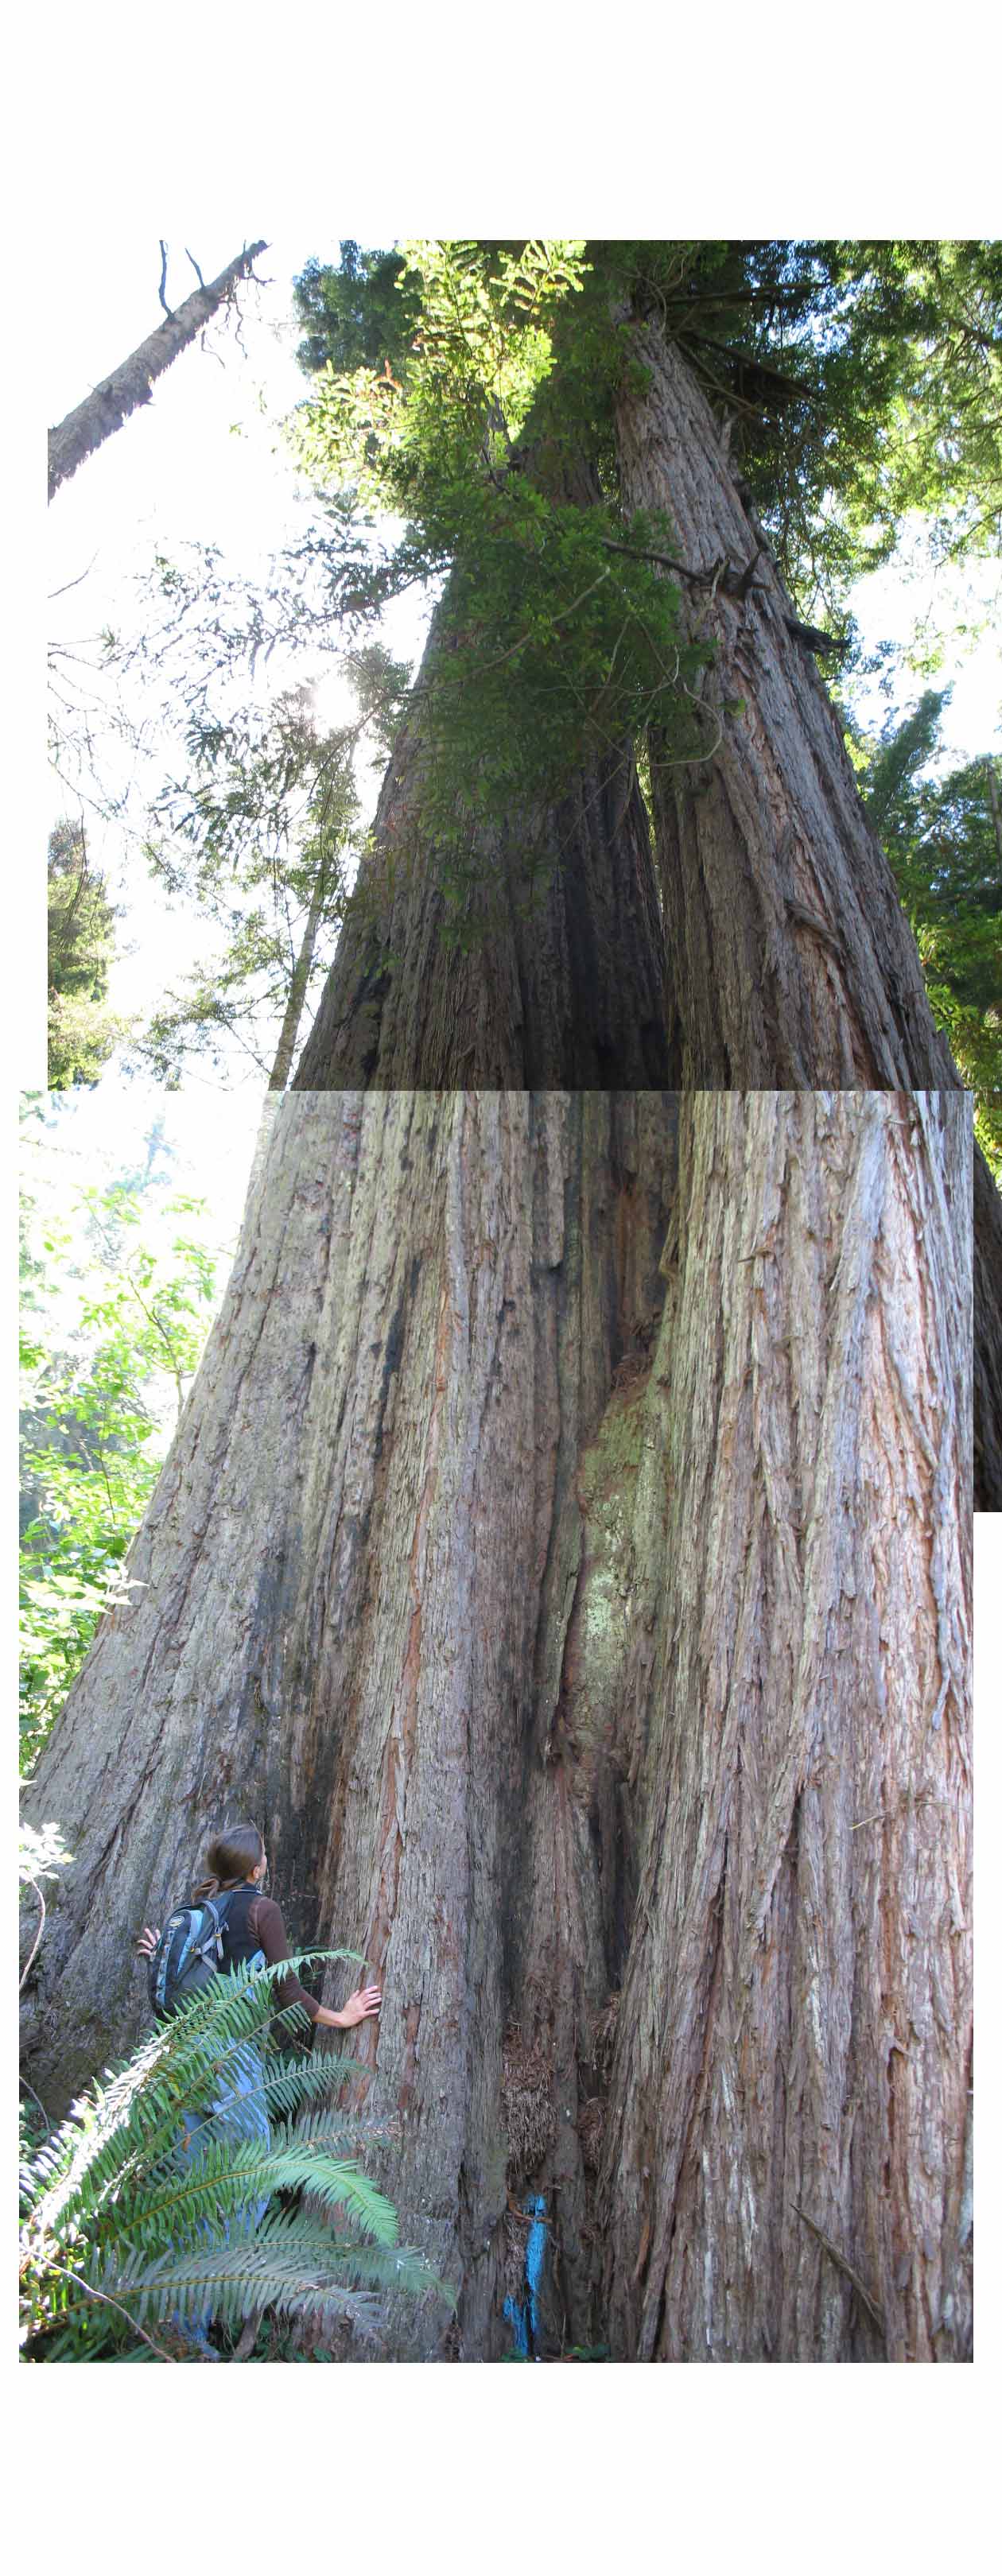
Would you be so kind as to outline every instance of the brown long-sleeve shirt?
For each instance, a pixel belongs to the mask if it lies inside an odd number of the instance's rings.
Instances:
[[[269,1965],[274,1965],[291,1956],[287,1933],[280,1907],[264,1894],[257,1894],[248,1910],[246,1921],[248,1939],[259,1944]],[[307,1993],[293,1970],[275,1986],[276,2002],[281,2009],[295,2002],[303,2004],[312,2022],[316,2021],[320,2008],[316,2000]]]

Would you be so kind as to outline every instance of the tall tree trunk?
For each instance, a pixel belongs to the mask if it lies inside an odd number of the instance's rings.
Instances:
[[[282,1091],[286,1088],[291,1070],[319,931],[323,916],[326,892],[326,872],[321,865],[313,888],[304,934],[294,966],[278,1043],[268,1085],[270,1092]]]
[[[670,1086],[676,1075],[665,1029],[664,952],[647,817],[629,742],[580,774],[561,801],[544,811],[526,808],[489,824],[471,815],[462,862],[468,884],[461,900],[446,896],[444,879],[458,874],[455,854],[438,848],[422,816],[422,785],[435,749],[422,735],[421,704],[447,666],[452,640],[448,591],[433,624],[416,694],[417,712],[398,739],[381,794],[374,831],[319,1012],[296,1076],[297,1087],[636,1088]],[[532,478],[552,496],[587,510],[599,496],[598,479],[581,458],[543,446],[536,455]]]
[[[671,1057],[665,1032],[663,951],[646,813],[633,769],[624,803],[622,753],[581,777],[565,800],[543,817],[528,815],[494,827],[471,825],[471,885],[459,912],[451,910],[440,881],[438,858],[422,828],[420,795],[425,753],[415,724],[402,733],[381,792],[372,846],[296,1076],[297,1089],[372,1088],[660,1087],[671,1079]]]
[[[670,2360],[950,2360],[967,2356],[971,2328],[965,2175],[969,2072],[970,1108],[958,1095],[728,1099],[684,1105],[679,1236],[656,1371],[664,1581],[655,1624],[644,1793],[645,1845],[634,1934],[620,2006],[604,2170],[610,2332],[617,2350]]]
[[[722,1954],[712,1902],[681,1956],[654,1862],[686,1872],[696,1793],[719,1831],[762,1784],[761,1897],[778,1987],[804,2012],[807,1878],[790,1853],[784,1801],[838,1823],[832,1885],[850,1911],[815,1935],[825,1974],[839,1943],[831,2051],[843,2055],[846,1962],[865,2002],[882,1977],[895,2038],[911,2051],[905,2003],[920,2031],[894,2097],[896,2120],[922,2121],[922,2154],[960,2157],[952,2053],[963,2053],[959,1930],[956,1979],[936,1921],[943,1869],[965,1888],[958,1751],[966,1670],[963,1422],[970,1358],[963,1318],[968,1108],[879,1098],[686,1103],[678,1177],[676,1102],[662,1094],[378,1094],[276,1098],[267,1111],[239,1256],[201,1372],[129,1566],[133,1604],[105,1621],[30,1792],[33,1819],[57,1818],[76,1861],[58,1887],[28,1991],[32,2081],[53,2110],[143,2019],[128,1935],[188,1883],[208,1827],[234,1808],[259,1818],[293,1934],[358,1949],[385,1984],[383,2021],[357,2035],[368,2106],[401,2124],[374,2167],[398,2201],[404,2229],[461,2288],[458,2328],[444,2334],[441,2309],[389,2315],[376,2357],[498,2358],[520,2334],[533,2349],[602,2340],[606,2315],[621,2355],[639,2354],[649,2326],[631,2305],[638,2200],[656,2173],[659,2217],[674,2190],[674,2103],[658,2094],[648,2042],[630,2075],[630,2028],[658,2028],[686,2071],[699,1938],[705,1986]],[[886,2232],[922,2266],[918,2216],[946,2262],[954,2223],[907,2161],[899,2125],[886,2184]],[[835,2166],[875,2176],[881,2151],[879,2084],[852,2056],[855,2086],[828,2086],[841,2121]],[[818,2190],[807,2117],[796,2178],[807,2212],[863,2274],[865,2194],[849,2207]],[[622,1992],[612,2118],[624,2165],[610,2221],[618,2254],[604,2287],[596,2192],[616,1995]],[[744,2106],[730,2174],[780,2203],[793,2163],[762,2180],[760,2132]],[[687,1797],[665,1807],[679,1658],[689,1680]],[[754,2061],[792,2089],[797,2072],[784,2023],[753,2015]],[[916,1831],[934,1838],[932,1890],[893,1873]],[[799,2358],[829,2354],[836,2327],[798,2308]],[[731,2357],[758,2357],[761,2317],[748,2299]],[[894,1807],[906,1741],[914,1758],[915,1824]],[[525,2258],[533,2225],[547,2251],[532,2297]],[[713,1770],[721,1698],[727,1709],[719,1798]]]
[[[710,408],[685,361],[657,326],[636,334],[648,382],[619,406],[618,437],[624,503],[630,509],[665,509],[673,521],[681,557],[693,571],[721,576],[703,585],[683,582],[683,624],[716,644],[705,691],[712,756],[694,772],[660,760],[657,741],[650,746],[656,859],[664,922],[673,1077],[685,1088],[935,1087],[960,1084],[946,1041],[934,1026],[916,946],[888,863],[869,824],[846,754],[842,730],[754,510],[745,499]],[[1002,1509],[1002,1203],[977,1153],[975,1304],[976,1499],[980,1508]],[[733,578],[754,567],[743,599]]]
[[[710,407],[682,357],[658,330],[646,326],[636,334],[648,384],[620,404],[618,430],[624,504],[631,510],[661,508],[670,514],[685,564],[708,575],[726,562],[740,575],[758,554],[747,596],[738,599],[724,577],[704,587],[682,581],[684,626],[715,643],[704,695],[716,749],[695,774],[660,761],[657,740],[651,745],[657,855],[684,1088],[939,1087],[960,1079],[928,1005],[919,956],[890,869],[866,817],[845,751],[842,730],[807,645],[755,514],[742,497]]]
[[[262,240],[245,249],[209,286],[200,286],[145,339],[122,365],[103,381],[48,435],[49,497],[105,439],[120,428],[135,408],[149,401],[155,381],[194,338],[251,269],[254,259],[268,247]]]

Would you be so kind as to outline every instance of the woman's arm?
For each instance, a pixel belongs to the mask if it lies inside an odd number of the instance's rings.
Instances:
[[[381,2004],[380,1989],[372,1987],[356,1991],[339,2013],[319,2004],[306,1991],[293,1970],[276,1987],[276,2000],[280,2008],[294,2002],[301,2002],[315,2025],[334,2028],[349,2028],[364,2019],[378,2014]],[[255,1899],[248,1916],[248,1932],[259,1940],[268,1965],[276,1965],[291,1955],[286,1929],[279,1907],[273,1900],[262,1896]]]
[[[376,1986],[356,1991],[350,1996],[344,2008],[339,2013],[323,2006],[317,2006],[316,2019],[319,2024],[335,2028],[349,2028],[366,2018],[378,2015],[381,2007],[381,1992]]]

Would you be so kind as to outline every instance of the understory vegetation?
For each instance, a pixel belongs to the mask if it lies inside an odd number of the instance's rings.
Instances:
[[[218,1297],[215,1258],[204,1242],[203,1203],[178,1195],[158,1210],[156,1228],[142,1190],[116,1184],[79,1190],[73,1228],[22,1200],[21,1437],[21,1655],[20,1756],[22,1772],[32,1768],[102,1616],[130,1592],[123,1562],[146,1507],[199,1361]]]
[[[396,2210],[365,2173],[359,2155],[384,2131],[336,2108],[332,2100],[360,2070],[348,2057],[306,2053],[309,2018],[299,2004],[275,2014],[274,1983],[289,1971],[282,1968],[218,1976],[122,2064],[91,2085],[63,2124],[38,2143],[42,2106],[29,2102],[23,2128],[20,2292],[22,2357],[29,2362],[248,2359],[261,2329],[271,2357],[329,2359],[338,2324],[348,2319],[364,2334],[388,2296],[451,2298],[420,2251],[400,2244]],[[315,2329],[310,2346],[273,2351],[290,2321]],[[316,1951],[291,1963],[304,1974],[347,1953]],[[240,2331],[250,2319],[252,2332],[240,2350]]]

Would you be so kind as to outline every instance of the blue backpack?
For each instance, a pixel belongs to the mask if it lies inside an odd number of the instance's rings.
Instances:
[[[171,1913],[147,1968],[150,2003],[157,2022],[169,2018],[207,1984],[223,1965],[223,1938],[227,1912],[236,1889],[224,1895],[179,1907]]]

